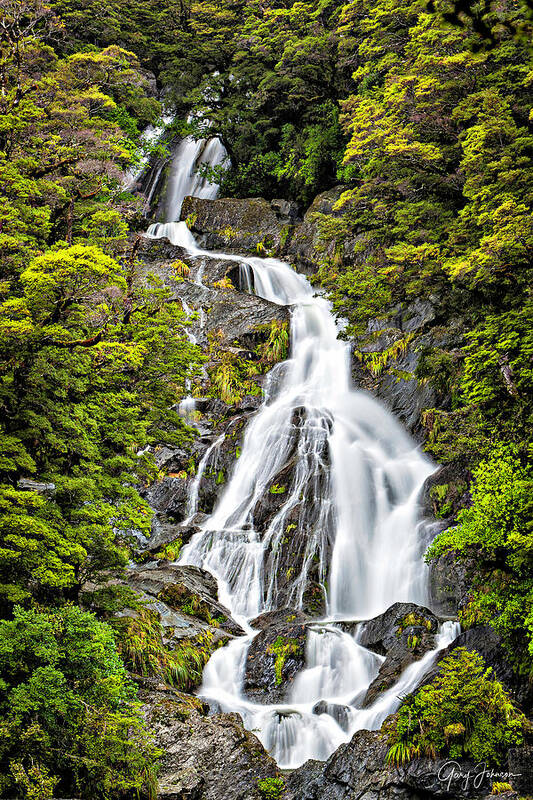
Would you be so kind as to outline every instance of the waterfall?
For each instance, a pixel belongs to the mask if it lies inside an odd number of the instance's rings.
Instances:
[[[358,635],[345,632],[337,621],[370,619],[398,601],[428,604],[427,569],[424,563],[424,523],[420,520],[417,498],[433,467],[390,413],[369,395],[351,387],[349,346],[340,339],[329,301],[315,293],[307,279],[277,259],[208,252],[199,248],[186,225],[182,222],[152,226],[147,235],[153,238],[165,236],[194,256],[204,256],[241,263],[241,284],[267,300],[291,308],[291,351],[288,360],[272,370],[262,406],[247,425],[239,460],[213,512],[182,551],[180,562],[205,568],[218,579],[220,598],[248,634],[214,653],[205,670],[200,694],[223,710],[240,712],[247,728],[254,731],[282,767],[297,767],[309,758],[325,759],[360,728],[378,729],[385,717],[398,708],[400,695],[412,689],[429,669],[437,652],[454,639],[458,630],[449,622],[440,627],[435,650],[407,668],[396,684],[367,709],[358,708],[358,701],[376,676],[383,658],[365,649],[357,641]],[[301,607],[312,565],[327,600],[327,618],[308,627],[306,665],[296,678],[285,703],[268,705],[252,702],[243,692],[246,655],[255,634],[249,622],[259,614],[282,606]],[[276,511],[261,527],[256,524],[261,504],[288,463],[291,467]],[[192,143],[184,144],[190,161],[182,165],[181,174],[186,175],[193,158]],[[284,552],[291,547],[289,570]],[[188,510],[196,509],[196,493]],[[324,711],[317,714],[317,702]]]
[[[219,138],[195,140],[191,137],[186,137],[179,144],[174,154],[170,169],[165,206],[165,214],[167,223],[179,219],[182,204],[185,197],[190,196],[206,199],[212,199],[216,197],[218,190],[218,185],[211,182],[198,173],[198,168],[204,165],[212,168],[223,165],[227,157],[226,151]]]

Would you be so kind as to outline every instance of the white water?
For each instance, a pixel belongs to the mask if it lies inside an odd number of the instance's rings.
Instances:
[[[218,190],[218,184],[210,182],[198,173],[198,169],[202,164],[212,168],[223,165],[227,157],[227,152],[218,138],[195,140],[191,137],[186,137],[179,144],[174,154],[170,170],[166,200],[166,222],[172,222],[179,219],[182,204],[185,197],[190,196],[206,199],[212,199],[216,197]]]
[[[220,599],[249,633],[214,654],[206,667],[200,694],[223,710],[240,712],[247,728],[254,731],[282,767],[296,767],[309,758],[325,759],[358,728],[377,728],[398,706],[402,695],[412,690],[427,672],[437,652],[455,638],[457,628],[446,622],[438,633],[436,649],[409,667],[391,689],[366,710],[357,707],[383,661],[334,623],[341,619],[364,620],[381,613],[397,600],[428,604],[427,573],[422,557],[425,546],[417,501],[422,484],[434,469],[392,416],[367,394],[351,388],[348,345],[337,338],[338,331],[328,302],[314,293],[308,281],[282,261],[207,252],[199,248],[184,222],[153,225],[147,235],[153,238],[166,237],[195,256],[209,256],[241,263],[241,283],[265,299],[291,308],[291,358],[270,372],[264,403],[248,424],[241,453],[229,482],[209,519],[182,552],[181,563],[199,565],[218,579]],[[311,567],[326,596],[328,622],[314,623],[308,632],[306,666],[294,680],[284,703],[273,706],[254,703],[243,692],[246,655],[255,633],[248,622],[259,614],[282,606],[301,607]],[[259,503],[269,492],[289,458],[293,464],[277,510],[261,531],[254,525]],[[203,470],[201,465],[191,491],[189,517],[196,511],[199,484]],[[326,700],[326,713],[312,713],[317,702]],[[294,546],[288,560],[283,548]],[[204,456],[204,468],[212,454]]]

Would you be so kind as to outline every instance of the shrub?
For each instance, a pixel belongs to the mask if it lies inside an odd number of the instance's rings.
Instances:
[[[134,792],[152,793],[156,752],[144,724],[135,696],[135,689],[117,652],[111,627],[75,606],[65,606],[59,610],[23,610],[16,606],[13,619],[0,622],[0,724],[2,732],[0,747],[0,797],[21,796],[38,799],[53,795],[87,798],[111,798]]]
[[[531,577],[533,562],[533,529],[531,523],[531,502],[533,479],[530,469],[522,466],[521,460],[512,447],[494,446],[491,456],[480,463],[473,472],[474,482],[471,489],[472,505],[458,513],[458,525],[441,533],[427,551],[426,558],[432,560],[452,551],[460,558],[475,557],[478,573],[470,603],[464,611],[464,621],[468,624],[487,622],[493,625],[502,637],[516,668],[525,673],[533,670],[533,581]]]
[[[387,759],[391,763],[400,764],[420,756],[436,757],[445,754],[452,758],[471,757],[475,760],[497,765],[501,762],[508,748],[522,743],[526,719],[514,706],[500,682],[495,679],[479,654],[457,647],[441,664],[440,671],[433,683],[426,685],[405,700],[396,718],[385,730],[388,736],[389,749]]]

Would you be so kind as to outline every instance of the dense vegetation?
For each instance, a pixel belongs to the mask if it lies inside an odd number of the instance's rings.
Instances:
[[[458,647],[452,654],[442,661],[440,672],[434,682],[425,686],[417,693],[408,697],[402,706],[395,720],[388,725],[389,760],[397,764],[402,764],[418,756],[434,757],[446,753],[453,759],[468,757],[477,763],[500,765],[508,748],[523,742],[523,733],[526,722],[525,717],[516,710],[502,686],[486,668],[480,655]]]
[[[109,1],[81,0],[0,0],[0,259],[0,412],[0,715],[0,796],[49,797],[55,792],[91,797],[116,797],[151,792],[156,758],[124,667],[150,662],[146,670],[176,682],[204,664],[196,652],[165,653],[155,621],[145,616],[128,633],[105,622],[108,610],[86,591],[111,570],[117,575],[127,562],[132,532],[147,533],[151,511],[137,490],[157,473],[146,446],[158,442],[185,443],[190,433],[172,407],[204,356],[184,335],[184,316],[159,280],[142,275],[129,232],[138,225],[140,203],[120,183],[125,169],[144,155],[138,132],[162,115],[160,99],[197,135],[208,121],[232,159],[221,189],[235,196],[287,197],[307,206],[318,193],[340,186],[332,213],[319,215],[325,254],[317,278],[360,346],[388,326],[395,308],[428,297],[437,310],[432,337],[422,344],[415,377],[435,388],[437,406],[424,414],[427,449],[471,487],[471,502],[431,547],[429,559],[451,552],[475,565],[469,604],[461,611],[464,626],[490,621],[501,634],[517,672],[533,677],[533,610],[530,446],[533,374],[531,69],[527,4],[515,0],[457,6],[441,0],[428,7],[423,0],[329,0]],[[522,720],[478,659],[461,653],[447,662],[438,682],[404,706],[391,741],[396,754],[450,752],[497,760],[509,743],[520,741]],[[214,390],[231,402],[252,374],[254,365],[222,359],[213,381]],[[287,333],[274,328],[261,356],[266,366],[286,353]],[[403,347],[398,337],[378,362],[386,369]],[[460,683],[464,721],[449,699]],[[411,713],[427,727],[412,739]],[[487,702],[483,714],[472,709],[481,693]],[[76,604],[96,608],[99,619]],[[264,786],[264,797],[280,788]]]

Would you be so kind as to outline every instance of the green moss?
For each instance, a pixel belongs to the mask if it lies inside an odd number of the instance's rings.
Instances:
[[[279,777],[270,777],[258,780],[257,784],[261,798],[265,800],[278,800],[282,795],[285,789],[285,783],[283,777],[277,776]]]
[[[193,592],[182,584],[172,584],[165,587],[159,594],[159,598],[165,602],[174,609],[198,618],[210,624],[212,618],[210,612],[209,606],[197,593]]]
[[[177,537],[175,540],[165,545],[163,549],[157,552],[154,556],[157,559],[172,561],[177,561],[179,557],[181,551],[182,545],[182,541],[181,537]]]
[[[414,626],[417,627],[424,627],[428,631],[430,631],[432,626],[430,620],[414,612],[411,612],[404,616],[398,623],[398,628],[396,634],[398,637],[406,628]]]
[[[276,682],[277,685],[281,685],[283,681],[283,668],[289,655],[297,653],[300,649],[301,645],[298,639],[286,638],[279,636],[274,643],[268,646],[266,652],[275,656],[274,666]]]

